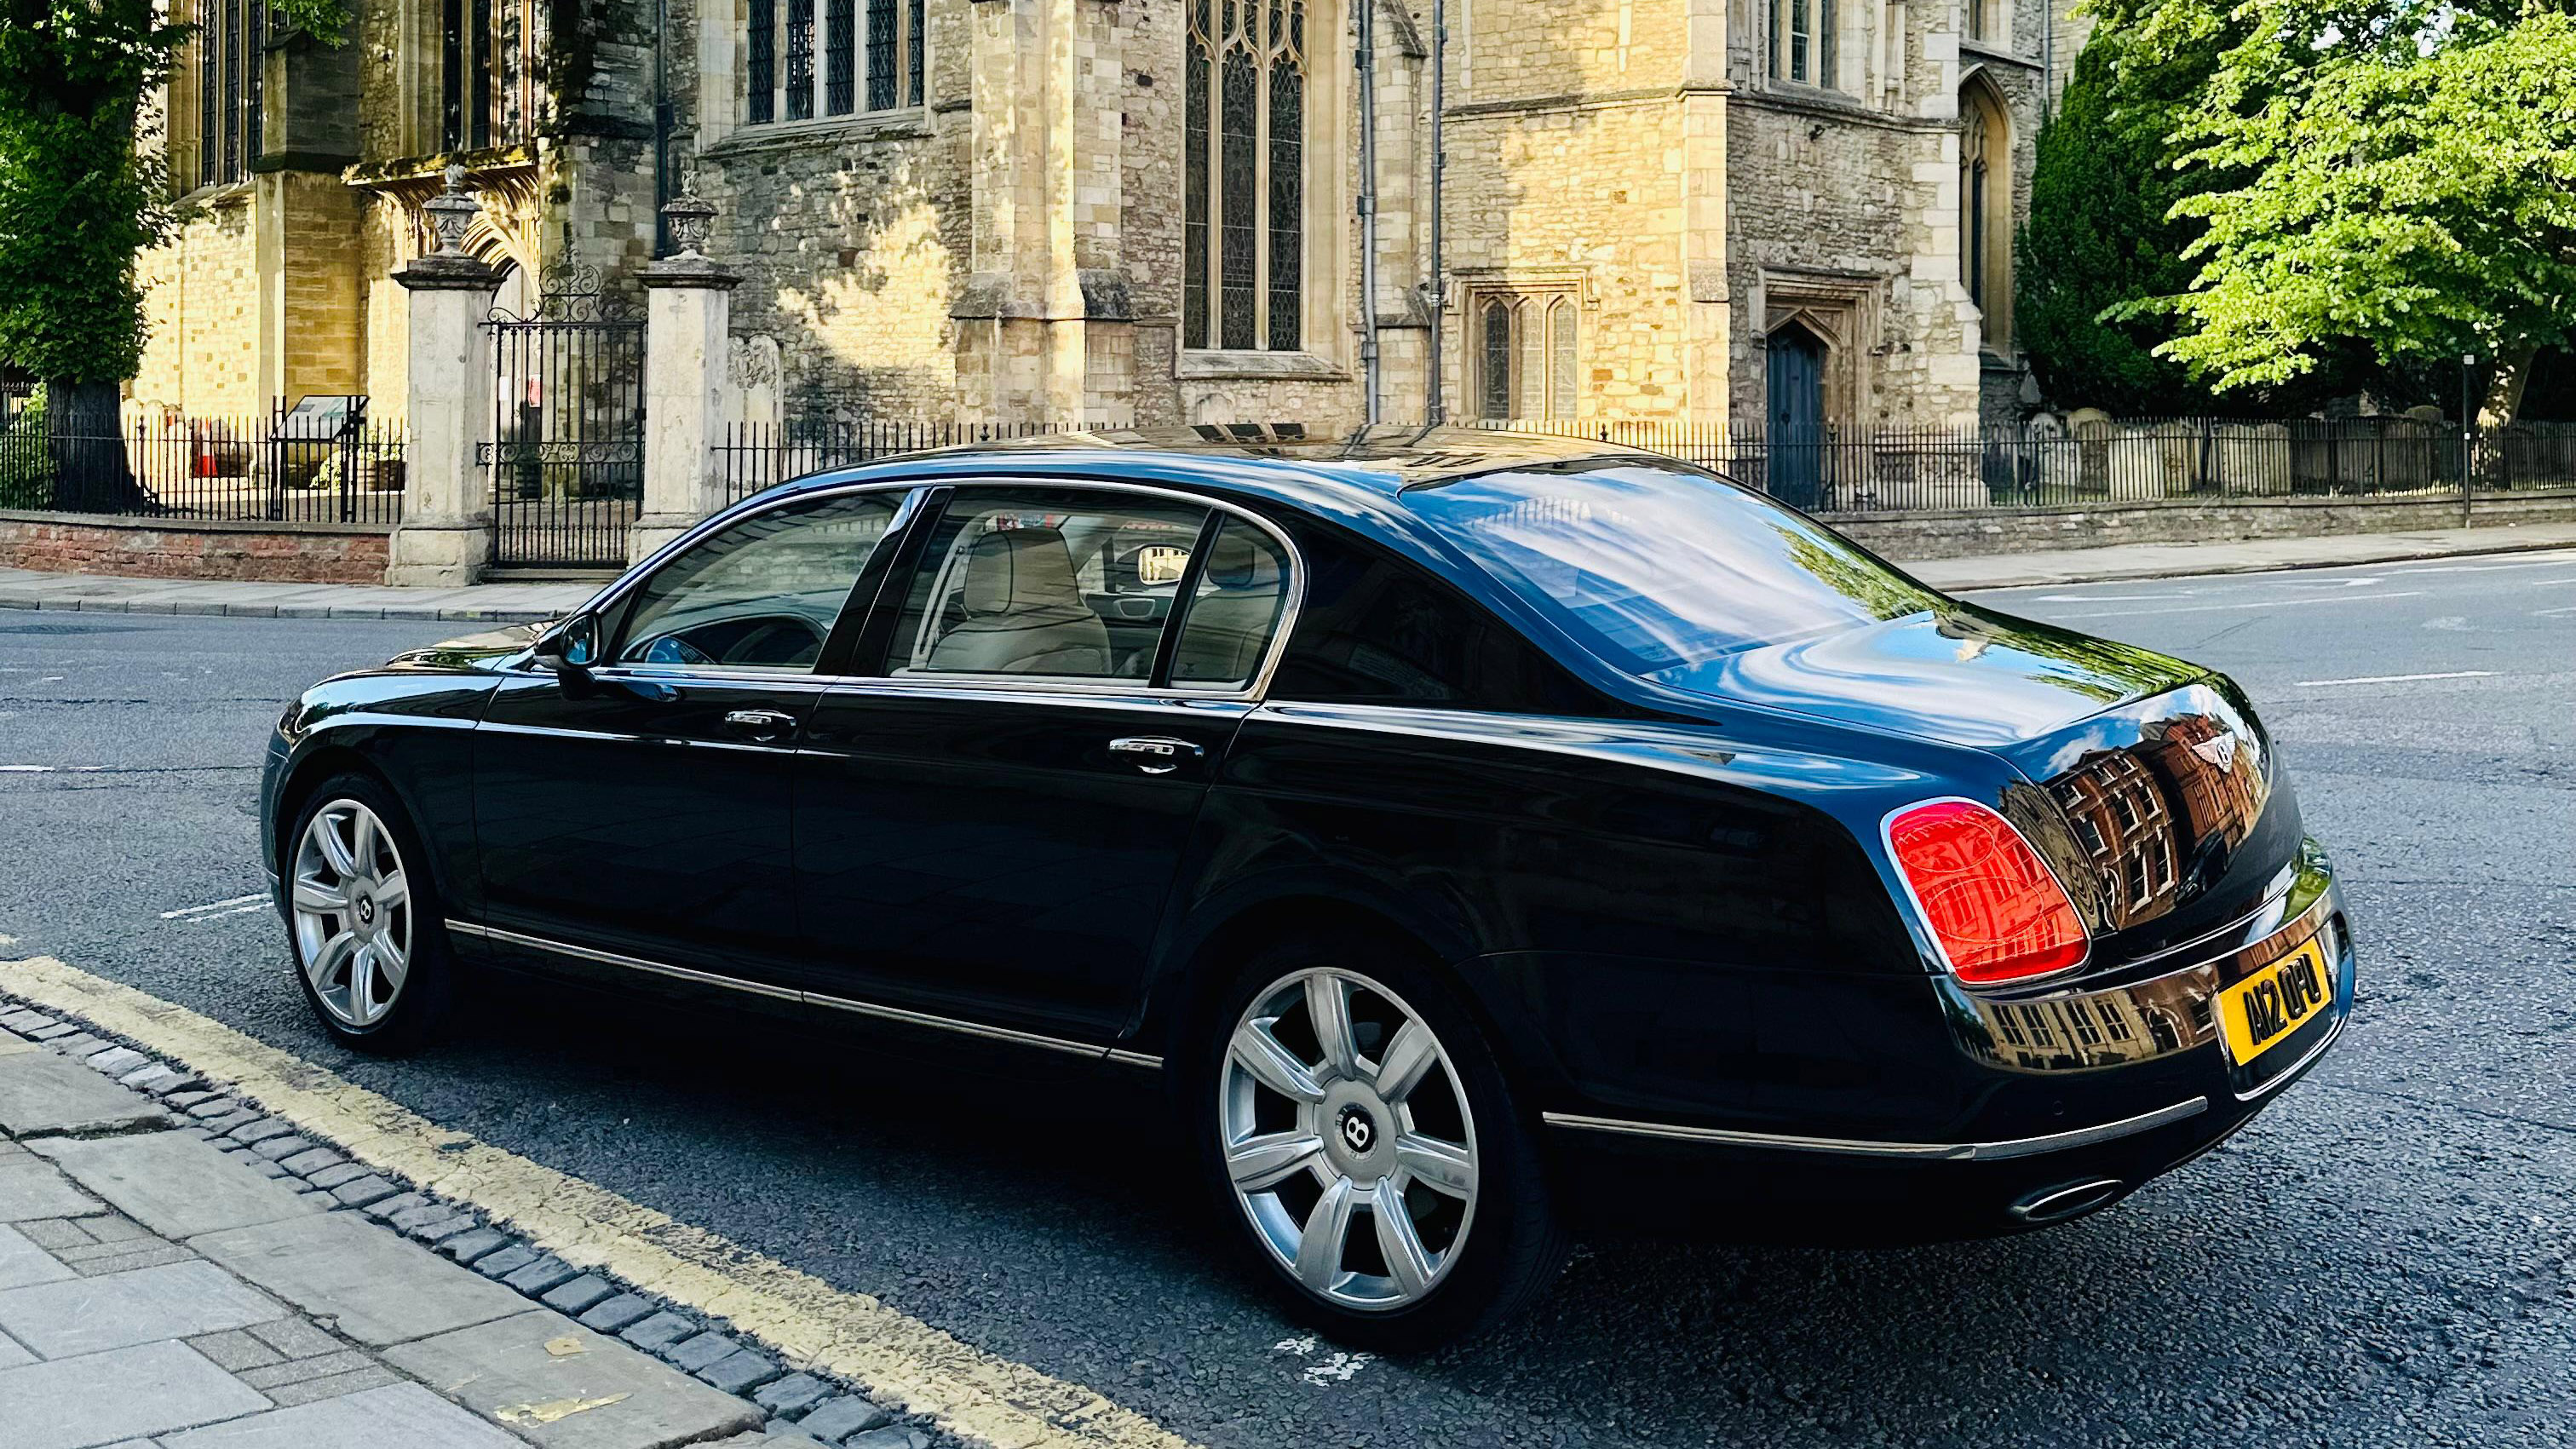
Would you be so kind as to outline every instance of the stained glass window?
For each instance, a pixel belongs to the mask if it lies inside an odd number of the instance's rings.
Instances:
[[[242,7],[235,3],[225,5],[223,46],[225,91],[223,127],[222,171],[224,180],[237,179],[241,173],[240,128],[242,74]]]
[[[873,110],[891,109],[898,104],[896,64],[899,39],[896,0],[868,0],[868,107]]]
[[[198,184],[210,184],[220,179],[218,167],[218,140],[220,131],[221,53],[211,15],[201,10],[198,38],[200,120]],[[216,1],[205,0],[209,7]]]
[[[243,164],[245,168],[265,154],[263,103],[266,5],[255,1],[244,6],[244,30],[245,70],[243,97]]]
[[[1504,299],[1496,298],[1484,304],[1482,321],[1482,365],[1480,415],[1491,420],[1511,417],[1512,344],[1512,309]]]
[[[855,0],[826,0],[826,114],[846,115],[857,109],[856,62],[856,19]],[[869,46],[871,73],[871,106],[875,106],[873,73],[875,62],[876,43],[872,34]],[[871,23],[876,0],[871,0]]]
[[[907,51],[905,104],[922,105],[925,95],[925,17],[926,0],[909,0],[906,12]]]
[[[775,0],[749,0],[749,28],[746,120],[754,124],[767,123],[775,119],[775,76],[776,16]]]
[[[813,117],[815,0],[788,0],[786,14],[785,68],[786,119],[803,120]]]
[[[1190,0],[1189,41],[1185,55],[1184,154],[1183,344],[1187,346],[1209,345],[1209,271],[1207,263],[1211,223],[1212,186],[1209,170],[1213,154],[1208,116],[1212,100],[1212,0]]]
[[[1191,0],[1184,67],[1185,119],[1183,346],[1197,348],[1293,350],[1303,345],[1303,146],[1308,74],[1305,50],[1306,0]]]
[[[745,124],[800,121],[898,109],[923,103],[925,66],[925,0],[783,0],[747,0]]]

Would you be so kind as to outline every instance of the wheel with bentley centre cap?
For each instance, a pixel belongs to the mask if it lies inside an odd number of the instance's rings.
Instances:
[[[435,889],[409,817],[381,784],[363,775],[342,775],[326,781],[309,796],[284,847],[289,942],[302,992],[320,1023],[338,1042],[360,1050],[387,1054],[409,1050],[425,1042],[443,1021],[452,997],[453,975]]]
[[[1301,1314],[1341,1340],[1388,1351],[1421,1348],[1482,1329],[1518,1311],[1555,1277],[1567,1245],[1541,1180],[1534,1145],[1484,1038],[1445,983],[1401,955],[1354,944],[1316,942],[1277,947],[1254,962],[1211,1025],[1213,1040],[1195,1089],[1206,1108],[1199,1135],[1223,1211]]]

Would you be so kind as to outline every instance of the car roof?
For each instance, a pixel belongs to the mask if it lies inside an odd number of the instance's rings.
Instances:
[[[790,489],[829,486],[890,473],[957,475],[992,467],[1018,475],[1053,471],[1208,483],[1310,506],[1332,502],[1383,506],[1407,488],[1505,468],[1563,464],[1593,459],[1673,459],[1598,440],[1547,434],[1453,426],[1384,426],[1315,437],[1287,424],[1205,424],[1188,427],[1065,430],[980,441],[892,456],[858,467],[829,470],[783,485]]]

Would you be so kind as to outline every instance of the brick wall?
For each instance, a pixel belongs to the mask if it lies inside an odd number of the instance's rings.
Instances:
[[[294,583],[382,584],[387,566],[387,531],[273,524],[251,525],[196,524],[176,527],[159,521],[0,512],[0,566],[48,571],[144,577]]]
[[[2292,498],[2253,500],[2222,504],[2175,502],[2008,513],[1981,511],[1847,515],[1829,519],[1836,529],[1873,550],[1898,560],[1919,560],[2130,544],[2210,542],[2455,528],[2461,524],[2460,501],[2454,497],[2365,502],[2344,499]],[[2576,520],[2576,492],[2476,500],[2471,514],[2478,527]]]

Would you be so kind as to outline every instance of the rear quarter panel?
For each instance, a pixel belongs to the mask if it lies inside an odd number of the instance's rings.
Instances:
[[[1894,744],[1889,762],[1792,747],[1752,730],[1632,721],[1600,722],[1375,706],[1270,704],[1247,718],[1208,802],[1177,888],[1166,971],[1180,970],[1229,919],[1266,900],[1318,897],[1387,917],[1450,964],[1540,1108],[1887,1133],[1962,1114],[1957,1058],[1940,1001],[1863,835],[1889,807],[1929,795],[2001,788],[2001,764],[1970,753],[1967,764],[1994,777],[1961,781],[1954,752]]]

